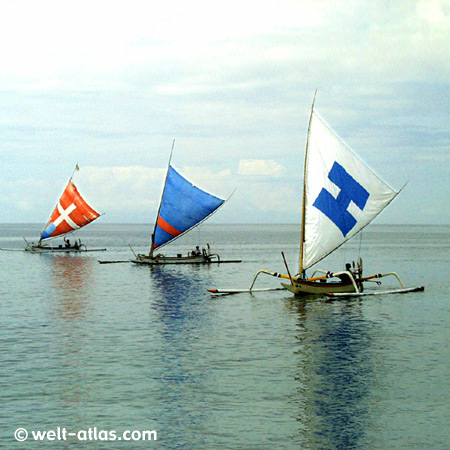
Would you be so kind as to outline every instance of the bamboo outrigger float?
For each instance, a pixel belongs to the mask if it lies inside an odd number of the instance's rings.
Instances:
[[[215,213],[225,204],[226,200],[221,199],[193,185],[171,166],[171,161],[174,143],[173,143],[160,204],[151,239],[150,250],[148,254],[135,254],[135,258],[131,262],[142,265],[191,264],[237,263],[241,260],[221,260],[219,254],[211,253],[210,245],[200,250],[199,245],[187,255],[168,256],[155,252],[187,233],[205,221]]]
[[[267,270],[262,270],[257,273],[248,289],[208,289],[215,294],[224,294],[259,291],[253,287],[259,274],[265,274],[289,280],[289,283],[281,283],[282,287],[297,296],[356,296],[424,291],[424,287],[407,288],[395,271],[363,277],[362,259],[352,265],[348,263],[345,270],[333,273],[325,270],[316,270],[310,278],[306,277],[306,270],[316,264],[358,233],[372,221],[402,190],[394,191],[358,158],[325,123],[314,110],[315,94],[309,120],[304,167],[299,267],[297,275],[291,276],[285,260],[288,276]],[[364,292],[364,284],[388,276],[396,279],[401,286],[397,289]]]
[[[244,293],[262,292],[282,290],[286,289],[298,296],[300,295],[309,296],[346,297],[357,297],[377,295],[395,294],[413,292],[423,291],[425,287],[406,287],[397,273],[392,272],[381,274],[375,274],[371,276],[358,278],[354,278],[351,272],[344,271],[317,277],[312,277],[303,281],[297,277],[290,277],[287,275],[264,269],[257,272],[248,289],[208,289],[212,294],[225,295]],[[396,289],[368,291],[363,291],[363,283],[371,281],[388,276],[395,277],[399,283],[401,287]],[[278,288],[254,288],[257,279],[260,274],[265,274],[279,278],[290,280],[292,284],[280,283],[284,287]],[[350,283],[329,282],[317,285],[317,281],[329,278],[342,276],[344,273],[351,277]],[[304,288],[301,292],[298,291],[294,292],[290,289],[293,284],[297,282],[302,281]],[[307,292],[309,288],[310,292]]]

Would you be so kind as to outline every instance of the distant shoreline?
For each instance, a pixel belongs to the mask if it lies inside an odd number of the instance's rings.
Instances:
[[[231,223],[209,223],[200,225],[203,227],[230,226],[298,226],[300,225],[297,223],[260,222],[238,223],[233,222]],[[443,223],[441,224],[432,223],[434,224],[418,223],[409,224],[405,223],[372,223],[371,227],[387,226],[392,227],[427,227],[431,226],[435,227],[442,226],[450,226],[450,224]],[[144,226],[154,226],[154,222],[104,222],[90,224],[88,228],[116,225],[126,226],[129,225],[137,226],[141,225]],[[43,226],[43,222],[0,222],[0,226],[5,225],[16,225],[39,226]]]

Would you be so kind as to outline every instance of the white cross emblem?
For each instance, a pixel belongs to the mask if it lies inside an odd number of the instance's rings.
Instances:
[[[74,229],[78,229],[79,227],[69,216],[70,213],[76,209],[76,205],[72,203],[68,208],[64,210],[60,204],[61,203],[58,203],[57,208],[60,214],[60,215],[54,222],[55,229],[58,225],[64,221],[70,226]]]

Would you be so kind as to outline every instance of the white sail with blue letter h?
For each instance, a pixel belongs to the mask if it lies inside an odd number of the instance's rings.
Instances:
[[[399,194],[391,188],[370,169],[337,137],[316,113],[312,111],[308,142],[308,150],[305,175],[306,196],[305,213],[305,239],[303,251],[303,269],[307,269],[325,257],[364,228]]]

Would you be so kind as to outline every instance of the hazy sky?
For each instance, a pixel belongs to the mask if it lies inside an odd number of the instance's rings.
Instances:
[[[100,220],[107,222],[154,222],[172,141],[176,140],[172,164],[194,183],[225,199],[236,188],[235,194],[213,219],[217,222],[299,222],[302,170],[309,111],[317,87],[316,109],[341,138],[393,187],[408,186],[378,219],[377,223],[450,224],[450,1],[427,0],[366,1],[362,0],[254,1],[172,1],[163,3],[150,1],[1,1],[0,5],[0,153],[2,161],[0,183],[0,222],[46,222],[77,161],[81,169],[74,178],[87,200],[104,215]]]

